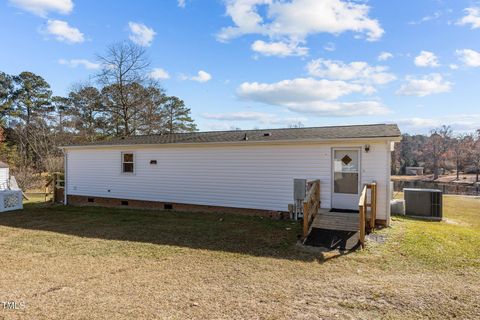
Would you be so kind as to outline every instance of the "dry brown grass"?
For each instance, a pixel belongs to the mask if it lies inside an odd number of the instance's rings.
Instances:
[[[0,301],[25,301],[27,307],[22,310],[3,310],[0,303],[0,318],[11,319],[213,319],[390,319],[447,318],[474,319],[480,316],[480,251],[471,249],[468,256],[455,252],[457,237],[467,237],[459,248],[464,247],[472,235],[463,228],[479,229],[480,200],[446,196],[447,218],[462,223],[426,223],[425,229],[419,230],[417,221],[396,218],[392,227],[378,233],[388,237],[385,244],[369,243],[368,249],[321,262],[318,254],[299,250],[295,243],[300,227],[294,223],[249,217],[91,208],[46,207],[38,205],[27,205],[25,211],[0,214]],[[443,228],[454,236],[440,239],[449,245],[444,260],[442,252],[437,250],[438,259],[433,262],[424,255],[424,249],[436,244],[411,243],[418,233],[439,232]]]

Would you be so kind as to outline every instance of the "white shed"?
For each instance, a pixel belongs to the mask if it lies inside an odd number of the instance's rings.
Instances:
[[[0,212],[16,210],[23,208],[22,197],[22,190],[11,190],[9,169],[8,165],[0,161]]]
[[[287,212],[289,204],[293,202],[293,182],[295,178],[320,180],[320,195],[322,208],[357,210],[363,185],[376,182],[377,188],[377,222],[388,226],[390,215],[390,165],[393,143],[400,140],[400,132],[396,124],[369,125],[279,129],[165,134],[119,138],[80,145],[62,146],[65,156],[65,199],[68,204],[141,207],[195,211],[237,212],[255,214],[270,214]]]
[[[8,189],[9,173],[9,169],[8,165],[3,162],[0,161],[0,190],[6,190]]]

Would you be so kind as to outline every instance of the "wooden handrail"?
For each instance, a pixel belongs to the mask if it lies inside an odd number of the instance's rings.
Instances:
[[[308,234],[311,224],[314,218],[318,212],[320,208],[320,180],[314,180],[309,182],[310,186],[305,199],[303,202],[303,237],[305,238]]]
[[[51,184],[53,184],[51,183],[55,180],[52,178],[45,184],[45,188],[46,188]]]
[[[375,227],[377,204],[377,183],[371,183],[365,185],[362,191],[359,201],[359,238],[360,244],[364,249],[365,245],[365,236],[367,229],[367,217],[368,219],[368,231],[373,231]],[[370,217],[367,216],[367,208],[370,208]],[[368,190],[370,190],[370,202],[368,202]]]

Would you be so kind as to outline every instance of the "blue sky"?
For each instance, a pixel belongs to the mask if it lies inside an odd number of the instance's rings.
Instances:
[[[398,123],[404,132],[425,132],[442,124],[450,124],[459,132],[480,128],[479,88],[480,76],[480,2],[456,0],[362,1],[320,0],[169,0],[155,1],[5,0],[0,2],[0,70],[12,74],[27,70],[43,76],[51,85],[55,94],[64,96],[73,84],[89,80],[99,66],[95,56],[104,52],[107,45],[120,41],[133,41],[145,47],[151,61],[151,76],[160,80],[167,93],[184,99],[201,130],[217,130],[284,127],[300,122],[306,126],[390,122]]]

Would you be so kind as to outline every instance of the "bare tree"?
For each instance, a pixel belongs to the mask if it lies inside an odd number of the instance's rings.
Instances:
[[[472,143],[470,151],[470,156],[471,162],[473,165],[475,169],[476,175],[476,183],[479,183],[480,167],[480,129],[476,130],[476,134],[472,136]]]
[[[460,135],[451,139],[449,151],[450,158],[452,158],[455,164],[456,172],[456,180],[459,180],[459,175],[461,170],[462,170],[468,159],[469,149],[471,145],[470,140],[468,135]]]
[[[153,86],[149,86],[151,87],[145,88],[145,99],[143,102],[143,107],[139,113],[139,120],[140,120],[136,126],[136,131],[140,134],[154,134],[163,133],[167,131],[166,126],[167,119],[164,110],[164,104],[167,102],[168,98],[164,93],[163,89]]]
[[[20,151],[24,150],[27,145],[32,154],[32,157],[27,157],[24,152],[20,152],[18,162],[20,166],[29,166],[34,167],[39,170],[46,170],[53,158],[61,157],[61,152],[58,147],[65,142],[61,137],[61,133],[56,130],[56,128],[49,126],[47,122],[38,120],[35,124],[31,124],[29,131],[26,126],[17,125],[14,129],[16,141]]]
[[[427,161],[429,160],[432,164],[433,179],[435,180],[438,179],[439,174],[439,170],[442,160],[444,160],[449,146],[452,133],[450,126],[445,126],[432,130],[430,136],[425,144],[423,153]]]
[[[298,123],[293,123],[289,125],[288,124],[288,128],[303,128],[306,126],[300,121],[296,122]]]
[[[102,68],[97,78],[108,98],[107,111],[111,112],[115,120],[119,122],[117,125],[117,135],[130,135],[135,132],[131,127],[135,117],[138,113],[139,101],[138,86],[144,84],[148,79],[147,71],[149,67],[150,63],[144,48],[129,42],[121,42],[109,46],[105,55],[98,56],[98,60],[102,63]]]

